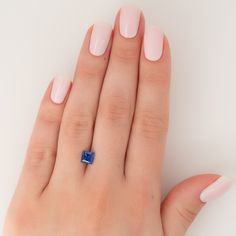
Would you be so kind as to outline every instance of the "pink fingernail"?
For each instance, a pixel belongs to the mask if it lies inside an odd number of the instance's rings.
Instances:
[[[153,26],[147,26],[145,31],[144,40],[144,50],[145,56],[148,60],[152,61],[156,61],[160,59],[162,55],[163,51],[163,43],[164,35],[157,27]]]
[[[100,56],[104,54],[106,50],[109,43],[112,31],[112,27],[108,24],[104,23],[96,23],[98,24],[94,24],[91,36],[90,43],[90,53],[96,56]]]
[[[67,94],[70,87],[71,82],[68,80],[61,77],[56,77],[53,82],[53,84],[51,94],[51,99],[54,103],[59,104],[63,103],[64,100]]]
[[[141,10],[133,6],[125,6],[121,8],[120,15],[120,33],[123,37],[128,38],[132,38],[136,36],[138,31],[140,18]]]
[[[229,190],[232,184],[232,180],[224,176],[222,176],[219,178],[214,182],[202,191],[200,195],[200,200],[204,203],[211,201],[219,197]]]

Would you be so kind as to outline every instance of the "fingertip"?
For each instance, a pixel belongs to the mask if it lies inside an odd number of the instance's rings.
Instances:
[[[102,59],[108,61],[112,42],[113,36],[113,30],[112,25],[106,22],[102,21],[97,21],[88,28],[83,41],[82,46],[80,50],[78,62],[85,61],[89,62],[90,61],[96,61],[98,62],[98,64],[102,57]],[[78,70],[78,64],[77,66],[76,70],[77,68]]]
[[[145,25],[145,19],[143,11],[138,7],[134,5],[123,5],[118,11],[115,18],[114,28],[114,32],[115,36],[119,38],[121,40],[132,41],[136,39],[142,40],[143,38],[144,31]]]
[[[103,22],[98,22],[93,25],[90,40],[89,47],[89,51],[92,55],[97,56],[101,56],[104,54],[108,47],[112,32],[112,27],[110,24]]]
[[[215,181],[221,176],[217,174],[203,174],[201,175],[194,176],[184,180],[175,186],[170,192],[167,197],[173,199],[181,198],[187,199],[198,202],[199,204],[203,204],[203,203],[200,199],[201,192],[208,186]]]
[[[225,176],[218,176],[218,177],[214,182],[210,183],[207,187],[202,190],[200,194],[200,198],[201,202],[206,203],[210,201],[212,201],[218,198],[225,193],[230,189],[233,183],[232,179],[229,178]]]
[[[66,78],[65,78],[61,76],[56,76],[53,80],[52,85],[50,97],[52,102],[57,105],[64,103],[65,99],[66,98],[69,91],[71,85],[71,81]]]
[[[164,32],[162,31],[157,27],[153,25],[150,25],[145,27],[144,38],[142,48],[142,52],[141,56],[142,62],[148,65],[165,65],[170,66],[171,62],[171,56],[169,40],[168,39]]]

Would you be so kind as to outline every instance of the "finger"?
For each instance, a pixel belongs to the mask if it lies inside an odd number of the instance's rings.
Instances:
[[[62,116],[64,109],[66,101],[66,97],[70,88],[70,81],[58,77],[53,80],[53,86],[51,82],[43,98],[36,121],[34,129],[32,135],[27,153],[25,162],[22,174],[20,180],[19,188],[22,189],[22,193],[26,193],[32,195],[28,193],[36,194],[40,194],[47,185],[51,176],[56,156],[58,137]]]
[[[94,120],[95,120],[100,92],[109,59],[109,54],[111,42],[110,38],[112,31],[111,26],[103,23],[98,23],[89,29],[85,38],[80,54],[71,93],[68,100],[63,117],[59,138],[58,155],[52,179],[52,182],[62,184],[69,181],[70,183],[77,182],[84,173],[85,165],[81,163],[81,155],[84,150],[90,150],[93,132]]]
[[[164,232],[166,236],[184,236],[187,230],[198,213],[205,204],[205,203],[215,199],[224,193],[231,187],[232,181],[224,176],[219,177],[221,176],[210,174],[206,175],[201,175],[190,178],[177,185],[167,196],[162,204],[162,220]]]
[[[140,70],[139,83],[136,107],[129,145],[127,154],[125,174],[127,179],[138,184],[141,182],[146,186],[154,186],[159,187],[161,169],[164,150],[168,125],[169,99],[170,69],[170,52],[168,42],[161,32],[155,27],[147,27],[144,38],[144,43],[140,63]]]
[[[123,7],[119,13],[116,20],[114,36],[109,65],[107,70],[101,94],[93,141],[93,148],[96,152],[96,168],[89,167],[86,171],[101,175],[102,174],[111,173],[115,177],[117,171],[123,175],[124,158],[125,156],[134,109],[138,77],[138,69],[141,45],[144,25],[144,20],[139,9],[130,6],[126,7]]]

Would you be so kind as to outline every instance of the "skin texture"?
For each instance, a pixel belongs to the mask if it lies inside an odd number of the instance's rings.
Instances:
[[[141,15],[137,36],[128,39],[121,36],[119,29],[119,20],[120,14],[118,12],[113,33],[108,46],[104,54],[100,56],[93,56],[89,51],[89,45],[92,27],[87,32],[80,54],[73,83],[63,103],[59,104],[53,103],[50,97],[52,86],[51,82],[43,98],[28,149],[22,173],[18,185],[7,214],[3,236],[76,236],[80,235],[93,236],[107,235],[114,236],[183,236],[191,223],[203,205],[199,198],[200,192],[220,176],[210,174],[193,177],[177,185],[161,203],[161,183],[160,179],[166,138],[168,126],[168,109],[170,77],[170,51],[168,42],[165,36],[162,57],[157,61],[150,61],[145,58],[143,45],[144,23],[144,16]],[[96,153],[94,165],[88,167],[80,162],[81,151],[94,149]]]

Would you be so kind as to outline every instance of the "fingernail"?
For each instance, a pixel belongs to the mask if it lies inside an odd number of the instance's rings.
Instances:
[[[68,80],[61,77],[57,77],[53,80],[53,84],[51,94],[51,99],[54,103],[59,104],[63,103],[64,100],[70,87],[71,82]]]
[[[229,190],[232,184],[232,180],[224,176],[219,177],[216,181],[211,184],[201,192],[200,196],[200,200],[204,203],[211,201],[219,197]]]
[[[120,15],[120,33],[123,37],[128,38],[132,38],[136,36],[138,31],[140,18],[141,11],[137,7],[131,6],[125,6],[121,8]]]
[[[157,27],[153,26],[147,26],[145,31],[144,40],[144,50],[145,56],[148,60],[152,61],[156,61],[160,59],[162,55],[163,51],[163,43],[164,35]]]
[[[103,23],[96,23],[98,24],[94,24],[91,36],[90,43],[90,53],[96,56],[100,56],[104,54],[107,48],[111,36],[112,28],[109,24]]]

